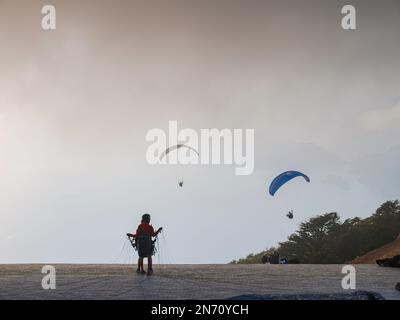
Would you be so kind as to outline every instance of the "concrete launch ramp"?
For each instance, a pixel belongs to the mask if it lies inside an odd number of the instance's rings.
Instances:
[[[129,265],[54,265],[56,269],[56,290],[43,290],[42,285],[42,280],[45,275],[41,273],[43,265],[0,265],[0,299],[227,299],[239,296],[249,297],[254,296],[278,297],[283,296],[295,298],[300,295],[316,299],[318,295],[345,294],[352,294],[355,290],[343,290],[341,285],[343,276],[341,265],[158,265],[154,267],[155,274],[149,277],[135,273],[135,266]],[[383,268],[373,265],[356,265],[356,289],[374,293],[387,299],[400,299],[400,292],[395,290],[396,283],[400,281],[400,269]]]

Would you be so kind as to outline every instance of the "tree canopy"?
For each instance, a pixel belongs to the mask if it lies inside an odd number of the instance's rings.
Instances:
[[[275,250],[279,252],[280,256],[289,259],[297,258],[301,263],[316,264],[338,264],[345,263],[354,259],[359,256],[386,244],[396,239],[400,232],[400,202],[397,200],[384,202],[372,215],[364,219],[358,217],[342,221],[336,212],[322,214],[312,218],[302,223],[297,231],[288,237],[286,241],[279,243],[278,247],[256,254],[249,255],[246,259],[241,259],[231,263],[261,263],[261,259],[264,254]]]

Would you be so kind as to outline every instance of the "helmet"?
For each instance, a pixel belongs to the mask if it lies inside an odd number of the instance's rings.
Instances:
[[[151,218],[150,214],[146,214],[148,213],[144,214],[143,213],[142,220],[148,222],[149,222]]]

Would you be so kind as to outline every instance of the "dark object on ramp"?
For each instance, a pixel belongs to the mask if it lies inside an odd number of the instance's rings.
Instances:
[[[228,300],[385,300],[379,293],[364,291],[356,291],[349,293],[332,293],[310,294],[299,294],[277,295],[244,295],[228,298]]]
[[[279,264],[280,261],[280,257],[278,252],[274,252],[269,258],[269,263],[272,264]]]
[[[288,264],[300,264],[300,260],[296,258],[292,258],[294,259],[290,259],[288,262]]]
[[[262,263],[265,264],[269,262],[269,256],[265,254],[264,254],[261,260]]]
[[[384,259],[382,259],[376,260],[376,262],[379,266],[384,267],[400,267],[400,255],[397,255],[392,258]]]
[[[264,264],[270,263],[268,264],[300,264],[300,260],[296,258],[288,259],[286,258],[280,259],[279,255],[280,254],[276,252],[272,255],[264,254],[260,261]]]
[[[396,284],[395,289],[398,291],[400,291],[400,282]]]

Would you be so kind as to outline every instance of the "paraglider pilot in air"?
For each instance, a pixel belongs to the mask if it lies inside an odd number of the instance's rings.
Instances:
[[[153,273],[152,264],[152,256],[154,253],[154,242],[153,237],[156,237],[162,230],[161,226],[156,232],[150,224],[151,219],[150,214],[143,214],[141,223],[138,227],[135,235],[131,235],[135,238],[139,256],[138,263],[138,267],[137,272],[145,275],[144,266],[144,258],[148,258],[148,266],[147,275],[151,275]]]

